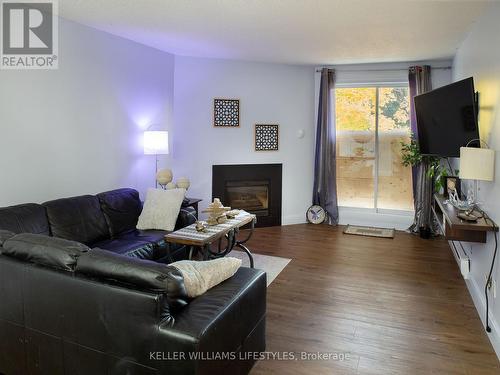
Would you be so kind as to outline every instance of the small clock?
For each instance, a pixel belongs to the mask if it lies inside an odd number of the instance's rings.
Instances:
[[[321,206],[317,205],[311,205],[313,206],[309,207],[306,213],[306,218],[309,223],[316,224],[320,224],[324,222],[326,218],[326,212]]]

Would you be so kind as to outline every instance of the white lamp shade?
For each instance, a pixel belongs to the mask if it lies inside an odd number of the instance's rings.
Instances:
[[[153,155],[168,154],[169,152],[168,131],[144,131],[144,154],[149,155]]]
[[[490,181],[494,181],[494,173],[495,151],[490,149],[467,147],[460,147],[460,159],[459,178],[464,179]]]

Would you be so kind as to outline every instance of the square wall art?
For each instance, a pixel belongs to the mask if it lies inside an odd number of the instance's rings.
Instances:
[[[223,99],[216,98],[214,101],[214,127],[240,127],[240,103],[239,99]]]
[[[275,124],[255,124],[255,151],[279,151],[279,125]]]

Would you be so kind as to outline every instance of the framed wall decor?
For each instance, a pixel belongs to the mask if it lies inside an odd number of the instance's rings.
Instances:
[[[279,151],[279,124],[255,124],[255,151]]]
[[[214,98],[214,110],[213,123],[214,127],[240,127],[240,99],[234,99]]]

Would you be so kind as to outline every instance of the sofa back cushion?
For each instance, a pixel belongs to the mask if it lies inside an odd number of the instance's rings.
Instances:
[[[45,209],[42,205],[31,203],[8,207],[0,208],[0,229],[10,231],[16,233],[31,233],[49,235],[50,231]]]
[[[6,240],[3,245],[2,254],[16,258],[25,261],[67,271],[73,271],[75,267],[78,257],[91,249],[83,244],[76,242],[48,236],[36,234],[22,233],[24,234],[18,234]]]
[[[122,233],[135,229],[140,214],[142,210],[142,204],[139,197],[139,194],[136,190],[128,188],[124,188],[101,193],[97,195],[103,212],[110,230],[110,234],[112,238]]]
[[[76,268],[76,273],[103,280],[114,281],[141,289],[165,294],[168,302],[171,308],[178,308],[186,305],[187,296],[182,275],[179,270],[164,264],[151,261],[138,259],[113,253],[109,251],[95,248],[89,252],[81,256],[78,260]]]
[[[75,241],[90,245],[96,242],[110,237],[108,227],[97,196],[85,195],[76,197],[55,200],[44,203],[46,209],[52,235],[61,238]]]

